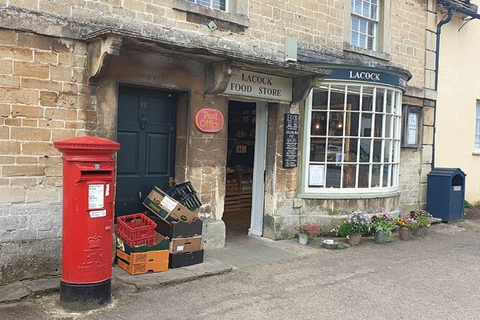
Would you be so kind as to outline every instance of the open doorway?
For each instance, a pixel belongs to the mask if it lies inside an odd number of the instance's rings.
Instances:
[[[263,230],[264,179],[266,140],[266,129],[267,109],[266,104],[252,102],[230,101],[228,116],[228,140],[225,203],[223,219],[226,225],[227,233],[227,241],[250,234],[262,236]]]

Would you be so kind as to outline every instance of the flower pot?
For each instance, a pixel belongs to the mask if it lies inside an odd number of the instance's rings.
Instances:
[[[299,237],[299,244],[304,245],[306,245],[308,242],[308,236],[304,234],[300,234],[298,235]]]
[[[399,230],[399,236],[401,240],[406,240],[404,241],[410,240],[411,236],[412,236],[413,230],[411,230],[405,227],[401,227]]]
[[[347,238],[347,242],[351,245],[357,245],[359,244],[361,240],[362,234],[352,234],[354,235],[349,235]]]
[[[376,231],[375,236],[375,242],[380,244],[384,244],[388,242],[387,239],[386,233],[383,231]]]
[[[418,227],[420,228],[415,228],[413,231],[413,235],[417,236],[421,236],[423,233],[423,227]]]

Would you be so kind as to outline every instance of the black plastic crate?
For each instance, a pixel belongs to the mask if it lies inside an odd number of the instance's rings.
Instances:
[[[192,211],[199,208],[202,204],[198,198],[195,190],[189,181],[174,186],[165,192],[174,199],[178,201],[187,208]]]

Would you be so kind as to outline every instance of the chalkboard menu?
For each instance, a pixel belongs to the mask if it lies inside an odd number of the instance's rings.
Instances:
[[[298,157],[298,149],[299,115],[297,114],[290,114],[286,113],[284,120],[284,137],[283,168],[292,168],[297,167]]]

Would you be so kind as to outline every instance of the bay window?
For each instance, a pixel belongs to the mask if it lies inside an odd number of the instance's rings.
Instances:
[[[332,83],[313,89],[306,104],[305,161],[305,174],[304,189],[306,193],[366,193],[397,190],[398,185],[402,94],[400,90],[371,85],[347,84],[336,84]]]

